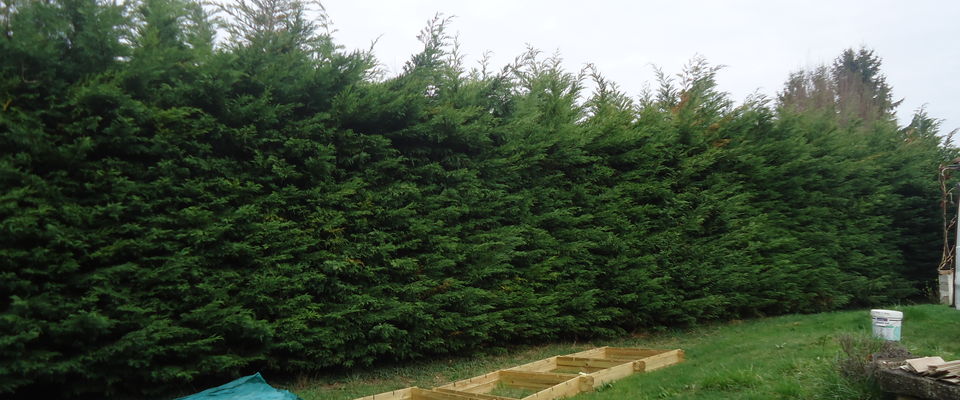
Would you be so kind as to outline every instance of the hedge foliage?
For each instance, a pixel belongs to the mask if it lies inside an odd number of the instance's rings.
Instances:
[[[531,50],[500,71],[465,68],[440,19],[431,22],[421,35],[425,46],[396,77],[383,76],[370,52],[344,50],[296,0],[258,0],[233,8],[221,43],[210,11],[189,0],[142,0],[124,3],[92,0],[3,1],[0,80],[0,395],[20,398],[161,396],[259,370],[297,374],[518,343],[617,335],[636,330],[724,319],[882,304],[914,296],[933,278],[939,252],[937,164],[954,153],[937,136],[937,122],[920,112],[909,126],[897,126],[876,56],[848,50],[833,69],[795,74],[778,101],[756,98],[738,105],[715,87],[716,68],[696,59],[675,79],[662,74],[658,89],[632,99],[591,69],[576,73]]]

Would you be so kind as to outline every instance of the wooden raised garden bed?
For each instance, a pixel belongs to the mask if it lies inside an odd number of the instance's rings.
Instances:
[[[683,350],[663,350],[609,347],[602,347],[562,356],[556,356],[448,384],[431,389],[413,387],[355,399],[357,400],[549,400],[573,396],[582,392],[591,391],[600,386],[623,378],[635,373],[651,371],[684,361]]]

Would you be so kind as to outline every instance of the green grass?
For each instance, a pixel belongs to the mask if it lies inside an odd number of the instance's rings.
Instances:
[[[312,377],[287,386],[306,400],[325,399],[349,399],[411,386],[432,387],[538,359],[604,345],[656,348],[683,348],[686,352],[686,362],[657,371],[634,375],[601,388],[597,391],[576,396],[578,400],[623,399],[847,399],[870,398],[876,394],[867,385],[846,380],[837,372],[838,337],[847,334],[866,336],[870,331],[869,311],[862,310],[808,315],[793,315],[707,326],[686,330],[587,343],[565,343],[515,349],[499,355],[486,355],[469,358],[448,358],[400,366],[380,367],[345,375]],[[946,359],[960,359],[960,342],[948,338],[960,337],[960,311],[937,305],[919,305],[893,308],[904,311],[903,344],[916,355],[939,355]]]
[[[498,396],[514,398],[519,399],[524,397],[529,396],[537,392],[537,391],[532,389],[522,388],[513,387],[501,384],[498,384],[489,394]]]

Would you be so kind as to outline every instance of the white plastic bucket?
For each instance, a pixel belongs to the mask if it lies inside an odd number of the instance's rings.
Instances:
[[[875,309],[871,311],[873,337],[891,341],[900,341],[901,337],[901,332],[903,313],[898,311]]]

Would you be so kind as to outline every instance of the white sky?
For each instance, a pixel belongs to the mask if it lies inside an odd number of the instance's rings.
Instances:
[[[483,1],[399,0],[327,0],[322,2],[333,24],[335,40],[349,49],[365,49],[379,37],[374,49],[380,61],[392,74],[401,70],[405,61],[422,48],[415,36],[437,12],[455,17],[448,32],[458,35],[469,67],[487,51],[493,51],[492,68],[498,70],[523,52],[528,44],[547,53],[560,52],[569,71],[578,71],[585,63],[592,63],[627,94],[638,95],[646,84],[655,85],[651,65],[658,65],[671,74],[680,72],[683,65],[698,53],[711,63],[727,66],[718,75],[719,86],[739,102],[754,91],[774,97],[790,72],[831,62],[847,47],[869,46],[884,60],[882,69],[897,98],[905,99],[898,112],[901,122],[908,121],[913,111],[925,103],[931,117],[944,119],[941,133],[960,127],[960,15],[960,0],[801,1],[753,0],[717,1],[647,1],[487,0]]]

